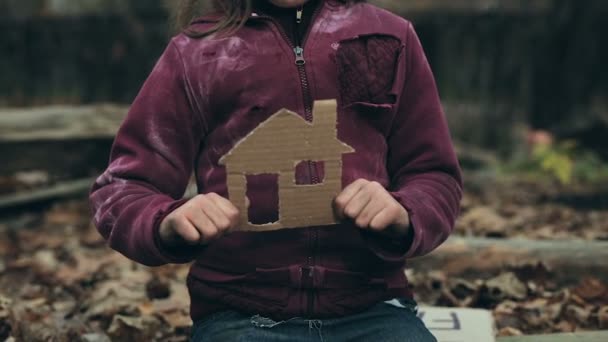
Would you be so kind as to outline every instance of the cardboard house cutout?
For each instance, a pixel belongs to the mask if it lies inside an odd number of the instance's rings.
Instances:
[[[332,200],[342,191],[342,154],[355,152],[353,148],[337,139],[337,100],[322,100],[314,103],[312,124],[299,115],[286,109],[282,109],[262,123],[233,147],[218,163],[226,167],[229,198],[241,213],[241,223],[237,230],[244,231],[264,231],[320,225],[328,225],[336,223],[332,207]],[[247,183],[247,175],[278,174],[279,218],[277,222],[259,225],[251,223],[248,216]],[[300,185],[296,184],[295,175],[296,166],[303,161],[325,162],[325,177],[321,184]]]

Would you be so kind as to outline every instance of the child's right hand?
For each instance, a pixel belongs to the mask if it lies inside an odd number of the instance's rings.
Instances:
[[[239,222],[239,211],[230,201],[214,193],[210,193],[203,195],[199,195],[193,198],[177,209],[165,217],[160,226],[160,240],[168,247],[177,247],[184,244],[196,245],[197,244],[207,244],[225,234],[235,227]]]

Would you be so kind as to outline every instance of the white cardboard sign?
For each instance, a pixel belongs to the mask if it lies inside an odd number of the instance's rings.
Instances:
[[[454,308],[421,307],[419,311],[418,315],[433,334],[437,338],[438,342],[495,342],[495,337],[494,320],[490,311],[478,309]]]

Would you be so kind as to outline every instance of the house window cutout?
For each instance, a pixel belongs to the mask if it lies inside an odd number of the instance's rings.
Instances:
[[[337,101],[333,100],[314,101],[313,121],[309,122],[299,115],[284,108],[271,116],[238,142],[234,147],[219,160],[219,164],[226,166],[228,197],[241,213],[241,223],[235,231],[269,231],[281,229],[328,225],[336,223],[332,207],[333,198],[342,190],[342,158],[344,154],[356,152],[353,148],[337,138]],[[248,203],[247,198],[249,175],[277,174],[278,194],[278,221],[264,224],[256,224],[249,222],[250,212],[264,203]],[[302,185],[296,183],[296,167],[303,161],[315,161],[321,183]]]
[[[246,195],[248,199],[254,198],[253,197],[254,192],[257,196],[257,201],[249,202],[248,213],[248,222],[255,225],[259,225],[275,223],[279,221],[279,188],[278,184],[279,174],[262,174],[260,175],[246,175],[247,187]]]
[[[322,161],[313,161],[310,160],[306,161],[302,161],[297,164],[295,168],[295,176],[296,174],[295,183],[297,185],[306,185],[323,183],[325,181],[324,162]],[[298,175],[304,175],[299,177]],[[310,183],[307,182],[310,181]]]

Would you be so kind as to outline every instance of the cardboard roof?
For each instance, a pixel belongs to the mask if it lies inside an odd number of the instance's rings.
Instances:
[[[240,141],[225,155],[219,161],[220,165],[230,165],[232,170],[245,172],[249,174],[274,173],[291,170],[300,161],[312,161],[341,160],[342,154],[355,151],[350,147],[338,140],[336,136],[336,125],[337,117],[335,100],[315,102],[313,114],[313,123],[309,122],[299,115],[286,109],[282,109],[271,116]]]

